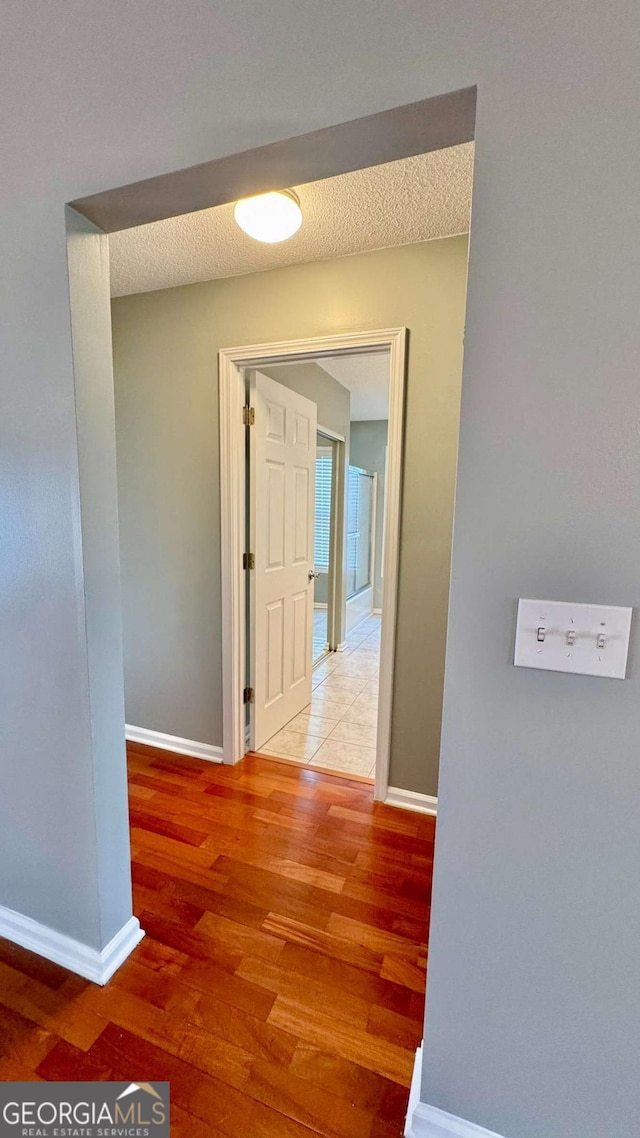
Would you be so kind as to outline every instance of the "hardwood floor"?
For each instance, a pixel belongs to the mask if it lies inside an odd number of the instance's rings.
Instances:
[[[373,803],[370,785],[251,755],[233,769],[142,747],[129,747],[135,911],[148,935],[105,988],[100,988],[0,939],[0,1080],[170,1080],[173,1138],[398,1138],[402,1131],[415,1049],[421,1039],[434,819]]]

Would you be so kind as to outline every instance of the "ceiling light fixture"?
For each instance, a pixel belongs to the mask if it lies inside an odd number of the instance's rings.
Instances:
[[[255,240],[266,243],[277,243],[287,240],[295,234],[302,224],[302,213],[297,195],[292,190],[279,190],[239,200],[234,207],[234,218],[239,227],[247,234]]]

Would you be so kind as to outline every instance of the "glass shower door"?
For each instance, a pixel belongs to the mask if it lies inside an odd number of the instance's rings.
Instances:
[[[350,464],[348,474],[347,536],[347,600],[371,585],[373,576],[372,547],[374,507],[374,474]]]

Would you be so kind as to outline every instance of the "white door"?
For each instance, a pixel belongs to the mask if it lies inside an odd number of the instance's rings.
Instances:
[[[311,702],[313,627],[315,476],[317,405],[257,371],[251,374],[251,405],[255,410],[255,422],[250,431],[250,539],[255,558],[255,571],[251,573],[250,670],[254,699],[251,709],[251,749],[258,750],[294,716]]]

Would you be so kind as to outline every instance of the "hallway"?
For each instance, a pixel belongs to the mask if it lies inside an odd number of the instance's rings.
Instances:
[[[381,616],[374,613],[356,626],[349,635],[345,652],[331,653],[314,669],[312,703],[268,741],[260,753],[307,763],[311,767],[316,767],[374,779],[375,773]]]
[[[306,768],[250,756],[233,769],[142,747],[129,747],[134,906],[147,936],[107,986],[101,989],[5,941],[0,941],[0,1080],[170,1080],[173,1138],[313,1138],[400,1138],[415,1050],[422,1035],[427,924],[435,820],[372,803],[372,788]]]

